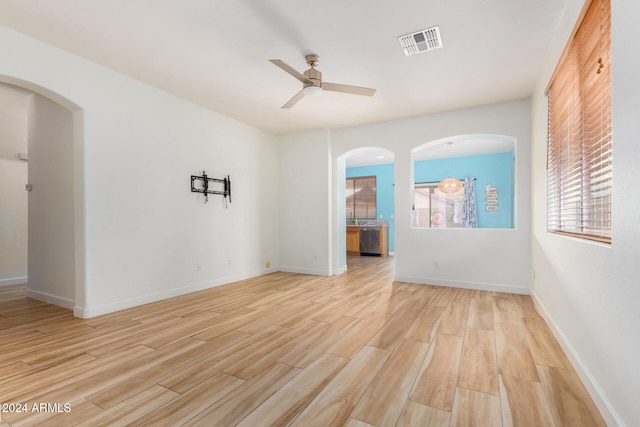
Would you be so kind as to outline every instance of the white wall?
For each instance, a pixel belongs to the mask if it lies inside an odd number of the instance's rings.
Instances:
[[[27,162],[18,158],[19,153],[27,153],[28,149],[27,135],[28,127],[28,106],[31,93],[8,85],[0,84],[0,286],[7,285],[26,283],[28,274],[27,255],[27,223],[28,201],[25,186],[27,182],[28,166]]]
[[[537,303],[573,360],[575,366],[610,425],[640,426],[640,406],[636,403],[640,391],[640,311],[637,306],[640,299],[640,229],[638,222],[640,195],[636,185],[640,180],[640,145],[638,141],[640,130],[638,95],[640,91],[640,61],[631,41],[640,39],[640,27],[636,24],[640,12],[640,3],[617,0],[612,0],[612,74],[613,178],[612,245],[605,245],[546,233],[546,142],[547,108],[544,92],[555,65],[582,7],[583,0],[570,0],[533,99],[532,178],[533,206],[533,266],[536,273],[532,292]]]
[[[357,127],[332,130],[333,159],[356,148],[370,146],[386,148],[395,153],[395,262],[396,280],[521,293],[528,293],[531,280],[530,226],[530,167],[529,160],[530,138],[530,104],[527,99],[513,102],[408,119]],[[512,230],[466,229],[455,230],[441,229],[419,229],[411,227],[411,197],[413,180],[411,150],[425,143],[446,137],[467,134],[491,134],[515,137],[516,165],[515,197],[516,201],[516,228]],[[334,212],[334,218],[339,218],[339,212]]]
[[[278,151],[275,137],[5,28],[0,26],[0,45],[4,48],[0,60],[0,80],[19,85],[51,97],[74,112],[74,194],[76,266],[76,315],[87,317],[264,273],[278,267]],[[203,196],[190,192],[190,175],[200,174],[203,170],[216,179],[230,174],[232,182],[232,202],[226,210],[221,196],[211,196],[209,204],[203,204]]]
[[[30,97],[28,142],[29,152],[29,183],[33,188],[28,194],[29,199],[28,228],[28,253],[29,275],[28,295],[33,298],[42,300],[72,309],[75,304],[75,225],[74,192],[73,117],[70,111],[42,96],[35,94]]]
[[[326,130],[316,130],[281,137],[279,142],[280,156],[280,252],[281,270],[308,274],[333,275],[331,239],[333,228],[331,203],[332,187],[330,152],[330,132]]]

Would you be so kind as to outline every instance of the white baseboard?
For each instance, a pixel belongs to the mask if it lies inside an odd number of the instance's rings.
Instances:
[[[337,269],[336,268],[335,275],[341,275],[346,273],[347,271],[347,265],[345,265],[341,267]]]
[[[624,423],[620,417],[596,380],[575,349],[571,342],[554,321],[533,290],[531,294],[537,311],[543,318],[549,326],[556,339],[569,359],[577,374],[583,383],[608,426],[626,427]]]
[[[304,274],[322,276],[332,276],[331,270],[316,269],[304,268],[284,266],[280,266],[278,271],[286,272]]]
[[[44,292],[34,290],[30,289],[27,289],[27,297],[44,302],[58,306],[68,309],[74,309],[75,301],[68,298],[62,297]]]
[[[488,291],[507,293],[511,293],[529,295],[531,289],[517,286],[500,284],[477,282],[470,282],[446,280],[445,279],[405,276],[396,276],[393,280],[400,282],[404,282],[440,286]]]
[[[75,317],[86,319],[138,306],[207,289],[238,281],[279,271],[277,268],[272,267],[267,269],[263,269],[234,276],[229,276],[211,281],[203,282],[168,290],[161,292],[149,294],[130,299],[107,304],[88,307],[77,306],[73,307]]]
[[[19,277],[3,279],[0,279],[0,286],[6,286],[22,284],[26,284],[28,281],[28,277],[24,276],[26,277]]]

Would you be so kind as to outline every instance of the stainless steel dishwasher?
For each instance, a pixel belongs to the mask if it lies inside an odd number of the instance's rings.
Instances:
[[[380,245],[380,227],[360,227],[360,256],[381,256]]]

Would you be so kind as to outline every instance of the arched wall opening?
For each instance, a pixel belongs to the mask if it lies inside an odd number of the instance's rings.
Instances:
[[[84,304],[85,298],[84,265],[84,209],[83,182],[82,109],[64,97],[38,85],[6,75],[0,75],[0,82],[10,88],[15,88],[28,95],[26,117],[27,135],[27,149],[23,156],[28,158],[28,170],[26,182],[19,182],[21,178],[16,177],[13,184],[22,186],[29,185],[28,195],[27,236],[27,293],[29,297],[71,309]]]
[[[389,233],[389,251],[392,255],[395,248],[394,243],[394,220],[395,216],[394,203],[394,161],[395,153],[387,148],[368,146],[354,149],[339,155],[336,160],[336,210],[335,214],[336,220],[336,248],[334,260],[334,265],[337,266],[335,274],[340,274],[345,272],[347,268],[347,260],[346,229],[348,221],[354,222],[355,217],[347,219],[347,208],[346,204],[347,198],[346,179],[365,175],[376,179],[376,218],[370,218],[388,223]]]
[[[411,226],[418,228],[467,228],[471,225],[462,218],[464,210],[462,206],[467,189],[462,188],[455,192],[445,193],[437,185],[445,179],[453,178],[461,183],[467,178],[471,178],[470,184],[473,188],[472,194],[475,201],[473,228],[493,228],[504,229],[515,228],[515,160],[516,138],[502,135],[484,134],[471,134],[447,137],[425,143],[411,150],[413,187],[412,197]]]

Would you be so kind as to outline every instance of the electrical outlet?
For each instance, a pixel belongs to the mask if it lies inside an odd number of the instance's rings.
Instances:
[[[265,265],[266,268],[270,268],[270,261],[267,261]]]
[[[438,261],[434,261],[433,266],[433,267],[437,269],[439,267],[439,263]]]
[[[197,264],[196,267],[196,272],[201,272],[202,270],[202,266],[201,264]]]

